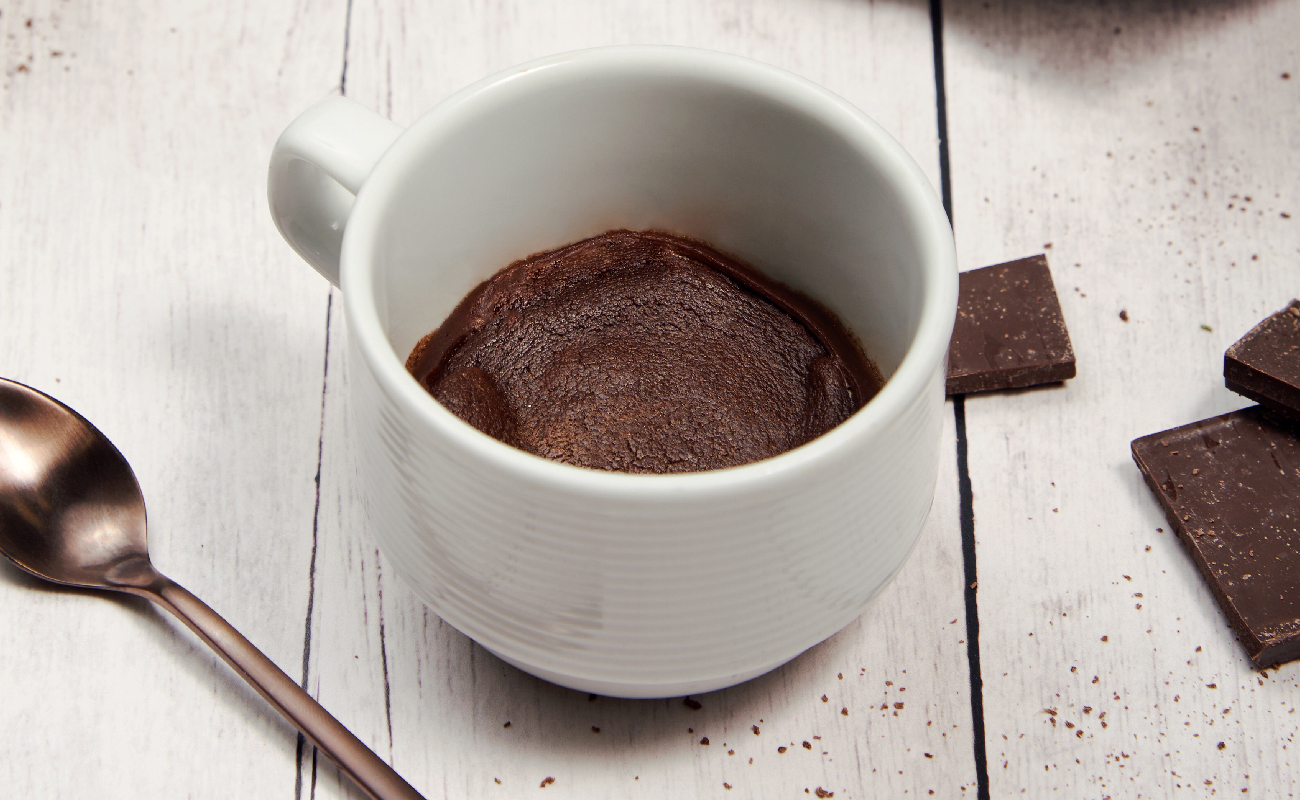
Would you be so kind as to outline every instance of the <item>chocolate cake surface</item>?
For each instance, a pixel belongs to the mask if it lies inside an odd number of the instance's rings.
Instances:
[[[641,473],[665,473],[719,469],[771,457],[800,445],[840,424],[872,397],[884,381],[842,324],[818,304],[701,242],[659,232],[617,230],[514,262],[474,289],[411,353],[406,367],[437,400],[462,419],[493,438],[540,456],[596,469]]]

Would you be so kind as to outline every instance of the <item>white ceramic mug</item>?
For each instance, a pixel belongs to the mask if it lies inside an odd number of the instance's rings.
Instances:
[[[946,350],[956,312],[957,274],[951,229],[929,182],[899,144],[860,111],[830,92],[782,70],[730,55],[681,48],[636,46],[594,49],[545,58],[488,77],[450,97],[405,131],[349,100],[332,98],[303,113],[280,137],[272,157],[268,184],[272,215],[288,243],[343,291],[349,332],[351,404],[369,515],[381,549],[405,581],[439,616],[511,664],[564,686],[610,696],[663,698],[733,685],[780,665],[849,624],[897,572],[915,543],[933,499],[939,453]],[[554,462],[514,449],[475,430],[438,404],[403,368],[408,353],[471,289],[513,260],[617,228],[660,229],[706,241],[822,302],[856,333],[889,382],[864,408],[827,434],[775,458],[718,471],[668,475],[613,474]]]

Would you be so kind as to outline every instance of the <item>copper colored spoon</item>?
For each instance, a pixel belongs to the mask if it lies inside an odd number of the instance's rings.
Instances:
[[[0,378],[0,552],[19,567],[42,579],[77,587],[120,591],[146,598],[175,615],[211,647],[265,699],[375,800],[424,798],[219,615],[192,594],[154,569],[147,552],[145,504],[138,483],[126,460],[100,431],[62,403],[23,385]]]

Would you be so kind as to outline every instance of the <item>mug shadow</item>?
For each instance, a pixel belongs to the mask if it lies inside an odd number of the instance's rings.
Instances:
[[[514,673],[513,681],[532,683],[545,708],[555,718],[546,731],[547,746],[565,752],[596,755],[603,750],[581,728],[588,717],[603,722],[602,728],[635,730],[638,739],[651,740],[685,737],[697,739],[708,733],[726,729],[729,736],[754,735],[750,726],[759,726],[760,734],[774,698],[807,695],[811,690],[812,678],[806,662],[829,660],[842,631],[776,669],[738,685],[693,696],[642,700],[593,696],[546,682],[499,662]],[[725,727],[739,724],[739,730]],[[496,659],[484,650],[484,656]],[[719,744],[727,746],[725,737]]]
[[[480,736],[501,748],[569,759],[575,765],[615,758],[633,758],[683,744],[726,749],[740,742],[753,745],[755,735],[762,737],[765,724],[784,715],[793,698],[818,697],[836,682],[833,664],[846,664],[857,638],[864,635],[860,619],[776,669],[738,685],[701,694],[651,699],[628,699],[595,695],[556,685],[512,667],[443,622],[441,626],[447,633],[438,646],[455,653],[454,659],[473,675],[473,697],[455,700],[442,693],[408,699],[425,706],[425,713],[456,725],[484,729]],[[870,615],[892,584],[863,612]],[[461,707],[448,715],[448,700]],[[771,740],[771,748],[789,743]],[[409,601],[419,605],[420,601],[411,595]]]
[[[950,0],[942,4],[946,50],[955,39],[966,51],[995,69],[1001,64],[1029,61],[1037,64],[1036,75],[1087,89],[1105,89],[1114,73],[1140,75],[1145,64],[1185,48],[1187,37],[1195,37],[1216,27],[1250,20],[1253,15],[1279,4],[1281,0],[1136,0],[1116,3],[1083,3],[1070,0]]]

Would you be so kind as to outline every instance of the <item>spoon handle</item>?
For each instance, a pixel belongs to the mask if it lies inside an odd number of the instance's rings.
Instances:
[[[357,783],[374,800],[425,800],[422,796],[224,619],[189,591],[163,576],[150,587],[134,591],[166,609],[187,625],[216,652],[266,700]]]

